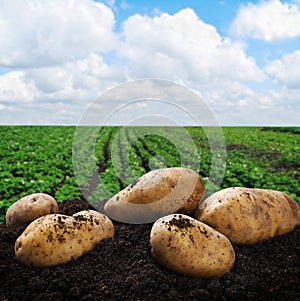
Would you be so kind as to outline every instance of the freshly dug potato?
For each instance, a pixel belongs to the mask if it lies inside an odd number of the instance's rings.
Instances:
[[[281,235],[293,230],[296,226],[300,224],[300,206],[289,196],[285,193],[273,190],[239,187],[232,187],[216,192],[200,203],[195,213],[195,217],[199,220],[209,225],[229,238],[233,243],[244,244],[254,244],[271,238],[277,235]]]
[[[18,224],[24,224],[29,223],[38,218],[45,215],[50,214],[54,214],[58,212],[58,206],[56,200],[51,196],[47,194],[43,193],[35,193],[23,197],[13,204],[9,208],[6,213],[6,224],[8,227],[12,227]]]
[[[53,266],[65,263],[71,260],[76,259],[93,248],[97,244],[104,239],[109,238],[114,236],[114,227],[110,219],[104,215],[94,210],[87,210],[76,213],[72,216],[68,216],[60,214],[52,214],[41,217],[32,222],[17,239],[15,245],[15,253],[18,260],[23,264],[41,267]]]
[[[193,170],[185,168],[164,168],[153,170],[147,173],[138,179],[107,201],[104,207],[105,213],[111,218],[123,222],[136,224],[153,222],[165,215],[178,212],[186,214],[192,214],[195,210],[200,200],[205,193],[205,189],[198,174]]]
[[[156,221],[153,226],[150,235],[150,243],[152,247],[152,255],[156,261],[167,268],[176,272],[190,276],[207,278],[212,277],[219,277],[231,270],[235,261],[235,252],[229,240],[223,235],[207,225],[198,221],[190,216],[179,214],[171,214]]]

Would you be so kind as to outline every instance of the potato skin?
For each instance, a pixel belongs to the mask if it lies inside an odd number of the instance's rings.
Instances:
[[[168,214],[175,213],[192,214],[195,210],[200,200],[205,194],[205,188],[198,174],[191,169],[175,167],[176,168],[164,168],[150,171],[131,184],[107,201],[104,207],[105,213],[112,219],[127,223],[139,224],[140,223],[150,223],[155,221],[159,218]]]
[[[26,265],[31,265],[39,267],[44,267],[53,266],[65,263],[71,260],[74,260],[90,250],[103,239],[109,238],[114,236],[114,226],[108,217],[98,212],[91,210],[86,210],[70,216],[59,214],[52,214],[41,217],[32,222],[17,239],[15,245],[15,255],[20,262]]]
[[[54,214],[58,213],[58,206],[56,200],[51,196],[47,194],[43,193],[36,193],[30,194],[25,196],[10,206],[6,213],[6,223],[7,227],[12,227],[18,224],[24,224],[29,223],[38,218],[45,215],[50,214]]]
[[[226,189],[218,191],[200,203],[195,213],[195,217],[199,220],[209,225],[229,238],[233,243],[242,244],[254,244],[271,238],[277,235],[281,235],[293,230],[296,226],[300,224],[300,206],[289,196],[282,192],[274,190],[252,188],[238,187],[231,187]]]
[[[231,270],[235,261],[235,252],[230,242],[225,236],[203,223],[189,216],[180,214],[171,214],[156,221],[153,226],[150,235],[150,243],[152,248],[151,252],[154,259],[163,266],[178,273],[194,277],[200,277],[204,278],[215,277],[219,277]]]

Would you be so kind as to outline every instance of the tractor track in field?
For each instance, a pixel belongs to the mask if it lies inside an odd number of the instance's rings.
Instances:
[[[114,132],[110,131],[108,138],[105,142],[102,151],[103,158],[99,164],[97,170],[95,170],[85,189],[83,191],[81,197],[83,200],[87,201],[86,197],[84,196],[89,195],[90,192],[94,191],[100,182],[99,179],[99,175],[105,171],[107,167],[107,162],[109,161],[110,157],[109,150],[109,146],[111,142],[113,134],[113,133]]]

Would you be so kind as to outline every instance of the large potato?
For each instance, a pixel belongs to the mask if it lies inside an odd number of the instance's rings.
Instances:
[[[35,193],[23,197],[8,208],[6,215],[6,226],[11,227],[18,224],[24,224],[29,223],[38,218],[45,215],[50,214],[54,214],[58,212],[58,206],[56,200],[51,196],[47,194],[43,193]]]
[[[205,278],[212,277],[218,277],[231,270],[235,261],[235,252],[229,240],[223,235],[205,224],[200,222],[189,216],[178,214],[171,214],[160,219],[155,222],[152,228],[150,236],[150,242],[152,249],[152,255],[157,262],[169,269],[185,275]]]
[[[16,241],[15,246],[15,253],[18,260],[27,265],[42,267],[52,266],[65,263],[78,258],[83,254],[89,251],[102,240],[114,236],[114,227],[110,219],[104,215],[96,211],[90,210],[86,210],[75,214],[72,216],[68,216],[60,214],[52,214],[38,218],[28,226]]]
[[[254,244],[271,238],[277,235],[281,235],[290,231],[300,224],[300,206],[289,196],[285,193],[273,190],[248,188],[242,187],[232,187],[218,191],[200,203],[195,213],[195,217],[199,220],[209,225],[229,238],[232,242],[242,244]]]
[[[106,214],[112,219],[128,223],[143,223],[154,222],[159,218],[168,214],[178,212],[186,214],[192,214],[195,210],[200,200],[203,196],[205,192],[204,186],[198,174],[193,170],[185,168],[164,168],[151,171],[141,177],[107,201],[104,207]]]

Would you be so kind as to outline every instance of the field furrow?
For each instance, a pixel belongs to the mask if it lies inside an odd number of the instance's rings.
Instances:
[[[77,128],[70,126],[1,126],[0,131],[0,221],[4,220],[5,212],[10,205],[26,194],[37,192],[51,193],[59,202],[66,200],[81,199],[92,192],[92,200],[99,202],[114,194],[145,173],[155,168],[182,166],[196,170],[205,182],[211,180],[213,184],[221,179],[220,184],[213,188],[218,189],[234,186],[240,186],[275,189],[288,193],[300,203],[300,130],[296,127],[267,127],[222,127],[226,148],[226,155],[218,152],[218,140],[208,139],[207,129],[190,127],[186,128],[166,127],[102,127],[100,130],[94,127]],[[210,169],[214,166],[215,170],[213,176]]]

